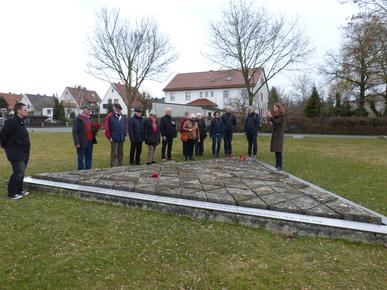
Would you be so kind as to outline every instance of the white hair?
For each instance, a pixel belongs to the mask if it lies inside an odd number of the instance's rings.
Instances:
[[[170,107],[166,107],[165,110],[165,112],[172,112],[172,109]]]
[[[191,119],[192,119],[196,118],[196,114],[195,113],[191,113],[189,117]]]

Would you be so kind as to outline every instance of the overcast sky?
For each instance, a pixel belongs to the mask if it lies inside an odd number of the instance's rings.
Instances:
[[[96,18],[96,14],[102,7],[120,8],[122,16],[130,18],[140,18],[144,16],[154,16],[159,22],[162,30],[168,33],[179,54],[179,58],[170,68],[171,77],[162,83],[146,82],[141,90],[147,90],[157,97],[164,97],[162,89],[176,73],[220,69],[211,63],[203,56],[208,42],[208,28],[210,23],[219,18],[219,12],[227,2],[226,0],[70,0],[63,1],[41,0],[5,0],[0,2],[0,92],[54,94],[61,94],[66,86],[80,85],[96,90],[102,99],[108,88],[108,84],[87,74],[86,64],[88,60],[87,39],[91,35]],[[290,18],[298,16],[307,36],[316,50],[309,62],[311,68],[322,62],[326,50],[337,50],[340,44],[340,27],[344,26],[350,16],[357,12],[357,8],[350,4],[342,5],[336,0],[265,0],[256,2],[275,12],[280,12]],[[294,74],[282,74],[271,82],[269,86],[276,85],[285,89],[289,87]],[[313,77],[315,72],[309,73]]]

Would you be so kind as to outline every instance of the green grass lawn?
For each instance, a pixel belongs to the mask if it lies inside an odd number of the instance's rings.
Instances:
[[[100,203],[47,195],[43,193],[33,194],[22,200],[14,201],[6,199],[6,182],[11,171],[3,150],[0,154],[0,189],[3,193],[0,199],[0,289],[216,289],[385,289],[387,282],[387,251],[385,247],[335,240],[302,237],[290,238],[262,230],[222,223],[202,221],[194,219]],[[387,140],[343,139],[322,139],[318,138],[296,139],[286,139],[284,169],[289,172],[385,215],[387,214]],[[31,133],[32,152],[27,174],[75,169],[75,153],[69,133]],[[109,163],[109,145],[100,134],[99,142],[94,151],[94,167],[107,167]],[[270,138],[259,138],[259,159],[272,164],[275,159],[268,150]],[[234,136],[234,155],[245,154],[246,142],[244,136]],[[177,140],[173,154],[180,161],[181,143]],[[211,156],[209,142],[207,142],[205,159]],[[126,143],[124,160],[127,164],[129,147]]]

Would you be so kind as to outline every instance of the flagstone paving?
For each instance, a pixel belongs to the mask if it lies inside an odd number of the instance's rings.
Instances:
[[[210,160],[180,163],[168,162],[160,164],[110,168],[58,173],[46,173],[33,176],[34,178],[107,188],[173,197],[218,203],[286,212],[379,224],[382,222],[380,217],[362,208],[347,202],[330,193],[295,179],[284,173],[278,173],[257,162],[226,159]],[[156,172],[159,177],[151,177]]]

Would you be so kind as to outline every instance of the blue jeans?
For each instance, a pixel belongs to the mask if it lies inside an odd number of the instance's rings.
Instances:
[[[91,169],[92,163],[93,143],[92,141],[87,141],[87,147],[85,148],[77,148],[77,156],[78,170],[86,170]]]
[[[212,154],[215,155],[219,155],[220,151],[221,144],[222,138],[222,136],[220,135],[213,135],[212,138]]]
[[[10,161],[12,165],[13,173],[10,178],[8,184],[8,196],[11,197],[17,194],[21,194],[23,190],[23,181],[26,167],[28,162],[26,161]]]
[[[224,137],[224,152],[227,156],[228,155],[232,154],[232,142],[233,132],[231,131],[225,131],[224,134],[223,139]]]

